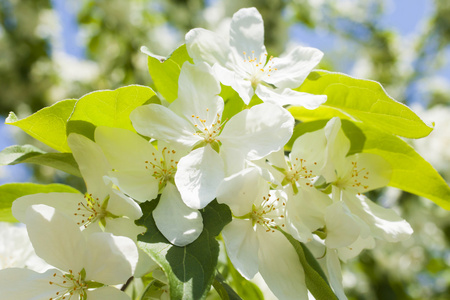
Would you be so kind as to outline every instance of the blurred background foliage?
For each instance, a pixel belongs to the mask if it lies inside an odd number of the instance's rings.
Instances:
[[[300,44],[321,49],[325,54],[319,68],[340,72],[381,82],[390,95],[394,98],[411,106],[424,120],[436,122],[435,130],[428,138],[411,142],[422,155],[450,182],[450,0],[341,0],[296,0],[292,1],[274,0],[207,1],[201,0],[82,0],[0,0],[0,119],[5,119],[9,111],[14,111],[21,118],[62,99],[78,98],[91,91],[102,89],[113,89],[130,84],[153,85],[147,70],[146,56],[139,51],[144,45],[156,54],[167,56],[183,41],[185,33],[196,26],[227,34],[225,29],[233,13],[242,7],[256,6],[264,18],[266,46],[270,54],[277,56],[293,45]],[[384,206],[395,207],[416,231],[411,239],[399,244],[379,244],[375,250],[363,252],[361,256],[343,266],[344,281],[349,299],[450,299],[450,214],[427,200],[392,189],[386,189],[371,197]],[[72,177],[45,167],[27,167],[19,165],[0,167],[0,183],[31,180],[42,183],[63,182],[78,186],[83,184]],[[0,147],[14,144],[37,143],[13,128],[0,126]]]

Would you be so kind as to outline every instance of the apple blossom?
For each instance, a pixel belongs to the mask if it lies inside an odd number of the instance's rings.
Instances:
[[[263,179],[256,168],[248,168],[225,179],[219,189],[217,201],[229,205],[234,217],[232,221],[224,227],[222,234],[228,255],[235,268],[247,279],[251,279],[259,272],[273,293],[281,299],[307,299],[307,294],[304,273],[296,252],[284,235],[275,228],[285,228],[285,208],[287,197],[283,190],[270,190],[270,184]]]
[[[303,106],[309,109],[314,109],[326,101],[326,95],[313,95],[292,90],[301,85],[310,72],[321,60],[323,53],[317,49],[306,47],[297,47],[284,56],[276,59],[268,55],[264,43],[264,30],[262,17],[255,8],[243,8],[234,14],[231,22],[229,42],[221,36],[205,29],[197,28],[190,31],[186,34],[186,45],[190,56],[197,62],[205,61],[213,66],[216,75],[222,84],[229,86],[236,90],[244,102],[248,105],[254,93],[265,102],[281,105],[290,105]]]
[[[105,178],[111,168],[106,160],[100,147],[92,141],[85,137],[78,134],[69,134],[68,143],[79,166],[81,173],[86,184],[87,190],[86,194],[76,193],[43,193],[27,195],[16,199],[13,203],[12,210],[14,215],[19,221],[24,222],[25,214],[28,207],[33,204],[43,204],[51,206],[69,215],[76,221],[79,226],[91,231],[105,231],[114,233],[116,235],[124,235],[136,240],[136,235],[145,231],[134,224],[134,220],[138,219],[142,214],[140,207],[133,200],[114,188],[111,182]]]
[[[100,233],[84,234],[71,218],[51,207],[43,204],[29,206],[26,212],[25,221],[30,239],[37,254],[47,262],[58,269],[48,269],[45,273],[38,273],[28,269],[12,268],[0,270],[0,293],[5,300],[14,299],[64,299],[68,297],[91,300],[99,299],[130,299],[126,294],[109,285],[124,284],[133,273],[138,259],[138,252],[135,243],[129,238],[115,236],[109,233]]]
[[[263,103],[235,114],[230,120],[222,120],[222,114],[224,106],[223,99],[216,95],[220,92],[220,84],[212,75],[210,67],[205,63],[194,65],[184,63],[180,73],[179,82],[178,98],[167,108],[161,105],[153,104],[146,105],[136,108],[130,115],[133,125],[140,134],[168,143],[172,143],[176,146],[187,151],[192,150],[189,154],[180,159],[175,176],[175,182],[183,200],[189,207],[198,209],[204,207],[216,197],[217,188],[225,176],[244,169],[246,160],[256,160],[282,148],[292,134],[294,121],[289,112],[279,106]]]
[[[185,152],[173,149],[162,141],[158,143],[158,150],[146,140],[135,133],[124,129],[105,127],[98,127],[95,133],[96,142],[100,145],[114,170],[109,173],[112,180],[121,190],[138,201],[153,200],[161,192],[161,196],[158,205],[153,214],[157,227],[170,242],[178,246],[184,246],[194,241],[201,233],[203,229],[202,217],[198,210],[187,207],[182,200],[180,194],[174,184],[174,177],[177,170],[178,161]]]

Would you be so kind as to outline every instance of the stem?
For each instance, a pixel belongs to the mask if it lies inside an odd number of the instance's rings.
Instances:
[[[120,290],[123,291],[127,290],[126,289],[132,281],[134,278],[132,275],[127,281],[121,288]]]

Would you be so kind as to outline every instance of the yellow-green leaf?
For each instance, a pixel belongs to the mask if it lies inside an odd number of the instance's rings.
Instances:
[[[314,94],[327,95],[327,100],[318,110],[308,110],[298,107],[292,107],[290,110],[294,117],[303,121],[310,121],[320,119],[327,119],[337,116],[344,119],[350,119],[362,122],[367,125],[382,131],[400,136],[411,138],[418,138],[425,137],[432,131],[433,127],[426,124],[408,107],[401,103],[396,101],[388,95],[382,86],[377,82],[369,80],[357,79],[344,74],[321,71],[317,71],[311,73],[302,85],[297,90],[308,93]]]
[[[104,126],[128,129],[128,130],[135,131],[129,118],[130,112],[137,107],[152,101],[153,98],[156,98],[154,91],[149,87],[136,85],[132,85],[112,90],[95,91],[84,96],[77,101],[75,107],[67,125],[67,134],[74,132],[82,134],[92,139],[94,135],[94,131],[97,126]]]
[[[49,107],[43,108],[30,116],[20,120],[18,120],[15,114],[12,111],[4,123],[6,124],[13,125],[18,127],[33,137],[56,150],[63,152],[71,152],[71,151],[67,144],[66,137],[66,123],[72,113],[76,100],[66,100],[60,101]]]
[[[178,80],[182,64],[186,61],[192,62],[192,60],[187,53],[186,46],[182,45],[173,52],[170,57],[166,59],[162,57],[153,54],[147,51],[145,51],[148,55],[148,68],[154,84],[158,92],[169,102],[173,102],[178,96]]]

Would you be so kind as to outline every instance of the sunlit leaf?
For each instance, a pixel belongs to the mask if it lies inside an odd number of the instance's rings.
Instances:
[[[154,91],[148,87],[136,85],[131,85],[112,90],[95,91],[84,96],[77,101],[75,107],[67,125],[67,134],[74,132],[88,137],[94,140],[94,131],[97,126],[104,126],[128,129],[128,130],[135,131],[129,118],[130,112],[137,107],[152,101],[153,97],[156,98]]]
[[[76,100],[64,100],[58,102],[51,106],[40,110],[30,116],[20,120],[18,120],[14,113],[11,112],[5,122],[5,124],[13,125],[19,127],[31,136],[56,150],[63,152],[69,152],[71,151],[67,144],[66,137],[66,123],[72,113]]]
[[[299,91],[314,94],[322,94],[327,95],[327,101],[316,110],[309,110],[299,107],[292,107],[290,110],[294,117],[303,121],[310,121],[320,119],[328,119],[336,116],[363,122],[365,124],[385,132],[409,138],[420,138],[426,136],[431,132],[433,128],[425,123],[407,106],[391,98],[379,83],[369,80],[357,79],[344,74],[321,71],[317,71],[311,73],[305,81],[298,89]]]
[[[173,102],[178,96],[178,80],[181,68],[184,62],[188,61],[192,63],[192,60],[187,53],[186,46],[182,45],[173,52],[170,57],[166,59],[160,56],[154,55],[146,50],[143,51],[148,55],[148,68],[154,84],[158,92],[169,102]]]

